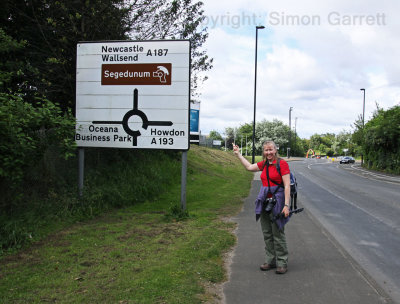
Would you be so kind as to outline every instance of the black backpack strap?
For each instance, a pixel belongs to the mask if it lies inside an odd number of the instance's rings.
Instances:
[[[283,187],[283,184],[279,184],[272,180],[271,181],[275,183],[277,186],[277,187],[273,193],[270,190],[271,186],[270,185],[269,168],[269,162],[267,162],[267,166],[266,171],[268,186],[269,188],[268,192],[272,194],[273,196],[278,191],[280,187]]]
[[[262,166],[261,172],[262,172],[267,164],[267,161],[264,161],[263,168]]]
[[[280,160],[282,159],[278,158],[277,160],[277,164],[276,167],[278,172],[281,177],[282,177],[282,175],[280,169]]]
[[[282,179],[282,176],[280,169],[280,160],[282,159],[278,158],[277,157],[277,161],[276,168],[278,172]],[[274,182],[277,186],[278,184],[278,187],[283,187],[284,189],[283,179],[282,182],[283,183],[277,183],[276,181],[272,180],[270,181]]]

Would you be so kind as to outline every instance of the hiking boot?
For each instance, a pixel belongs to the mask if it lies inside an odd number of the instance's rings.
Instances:
[[[260,266],[260,270],[265,271],[272,270],[270,269],[276,268],[276,265],[272,265],[267,263],[265,263]]]
[[[285,274],[287,271],[287,267],[278,267],[275,272],[277,273],[275,274]]]

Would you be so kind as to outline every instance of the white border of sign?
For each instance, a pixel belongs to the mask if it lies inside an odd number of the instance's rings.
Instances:
[[[135,148],[140,149],[155,149],[188,150],[190,146],[190,40],[153,40],[151,41],[110,41],[80,42],[77,46],[76,97],[76,117],[77,123],[75,139],[79,147]]]

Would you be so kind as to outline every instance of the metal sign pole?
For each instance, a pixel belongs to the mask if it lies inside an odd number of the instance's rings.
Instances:
[[[78,178],[78,193],[80,198],[81,198],[83,194],[84,180],[84,148],[79,148],[78,151],[78,173],[79,171]]]
[[[187,172],[187,151],[183,151],[182,154],[182,160],[181,179],[181,208],[184,212],[186,209],[186,192]]]

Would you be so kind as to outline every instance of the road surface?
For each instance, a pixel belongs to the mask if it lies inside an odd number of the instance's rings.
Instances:
[[[358,165],[342,165],[323,159],[306,159],[302,161],[289,162],[291,169],[295,172],[299,187],[299,201],[313,216],[317,218],[321,225],[330,232],[339,243],[381,287],[396,303],[400,303],[400,177],[383,176],[362,171]]]

